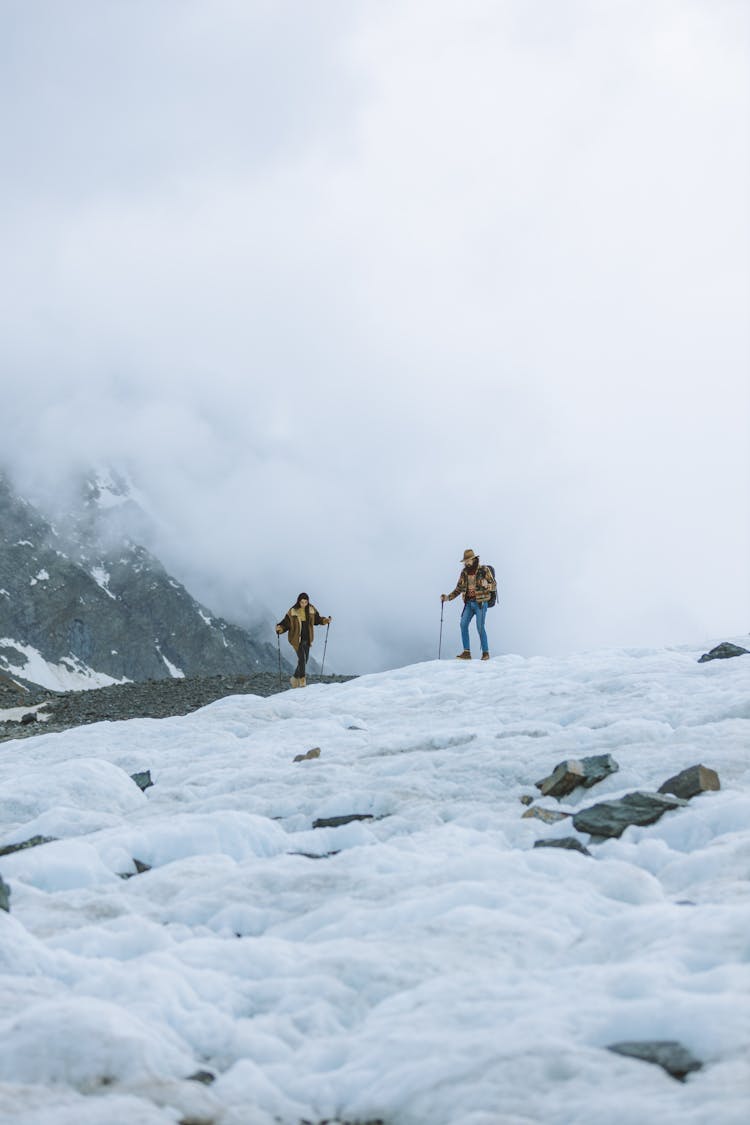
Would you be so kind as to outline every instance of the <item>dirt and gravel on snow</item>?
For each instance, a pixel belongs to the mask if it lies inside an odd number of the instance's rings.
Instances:
[[[113,721],[144,717],[160,718],[189,713],[226,696],[240,694],[267,696],[290,689],[288,676],[284,676],[280,683],[278,674],[264,672],[248,675],[219,675],[178,679],[164,679],[113,685],[96,689],[56,693],[41,688],[30,691],[19,688],[6,678],[0,685],[0,741],[43,733],[60,731],[71,727],[102,721]],[[308,676],[308,683],[342,683],[354,677],[344,675]],[[13,717],[3,720],[2,715],[10,711]]]

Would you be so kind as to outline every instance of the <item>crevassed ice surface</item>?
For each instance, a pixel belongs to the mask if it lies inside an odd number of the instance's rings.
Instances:
[[[484,664],[432,663],[267,698],[228,697],[185,718],[107,723],[0,744],[0,846],[43,834],[59,841],[0,858],[0,873],[11,888],[11,914],[0,913],[0,1119],[32,1125],[164,1124],[190,1118],[234,1125],[382,1119],[388,1125],[481,1125],[579,1122],[746,1125],[750,1093],[750,656],[699,665],[700,649],[603,652],[560,659],[501,657]],[[652,790],[681,769],[700,762],[719,771],[722,788],[583,854],[532,847],[537,838],[575,834],[569,818],[552,825],[524,818],[520,799],[563,758],[611,752],[621,769],[594,788],[538,804],[568,811],[638,789]],[[656,1066],[610,1053],[605,1046],[624,1039],[677,1039],[705,1064],[681,1084]],[[353,814],[372,816],[337,828],[312,829],[314,819]],[[150,768],[155,786],[142,794],[127,775]],[[211,1087],[187,1079],[199,1068],[217,1075]],[[314,747],[321,757],[297,764],[292,758]],[[152,869],[124,881],[137,859]]]

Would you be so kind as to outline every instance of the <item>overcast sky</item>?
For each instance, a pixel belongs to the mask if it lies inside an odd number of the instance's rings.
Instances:
[[[4,454],[25,486],[51,488],[76,466],[97,460],[130,468],[163,521],[160,556],[211,608],[234,620],[279,619],[303,588],[333,621],[327,660],[337,670],[373,670],[437,655],[441,592],[453,589],[466,546],[497,567],[502,602],[488,620],[492,652],[549,653],[602,646],[696,642],[750,630],[750,5],[740,0],[126,0],[0,0],[0,348]],[[458,602],[445,612],[444,655],[459,651]]]

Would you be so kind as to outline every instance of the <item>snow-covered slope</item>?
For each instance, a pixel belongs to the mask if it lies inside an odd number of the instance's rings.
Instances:
[[[275,669],[278,660],[275,646],[209,613],[161,565],[149,551],[126,534],[126,530],[146,524],[147,518],[127,480],[102,473],[82,483],[80,499],[68,510],[64,531],[29,502],[20,498],[0,472],[0,671],[22,680],[56,690],[98,687],[117,682],[197,675],[230,674]]]
[[[561,659],[496,658],[486,664],[432,663],[276,697],[230,697],[185,718],[105,724],[3,744],[0,757],[1,847],[39,834],[59,840],[0,858],[0,873],[11,888],[11,914],[0,913],[0,1118],[28,1125],[165,1125],[181,1118],[237,1125],[380,1119],[390,1125],[570,1125],[584,1122],[737,1125],[746,1121],[750,1080],[750,656],[698,665],[695,651],[615,651]],[[522,797],[563,758],[613,754],[621,768],[593,789],[576,791],[558,807],[569,811],[638,789],[653,790],[682,768],[700,762],[719,772],[722,790],[699,795],[655,824],[591,847],[592,856],[533,845],[536,839],[572,834],[570,819],[550,825],[523,815]],[[657,1066],[606,1051],[617,1040],[678,1040],[705,1064],[681,1084]],[[371,816],[339,827],[312,828],[316,818]],[[143,794],[127,775],[147,769],[156,783]],[[218,1076],[210,1087],[186,1079],[200,1069]],[[152,868],[128,880],[136,859]],[[292,761],[317,746],[319,758]]]

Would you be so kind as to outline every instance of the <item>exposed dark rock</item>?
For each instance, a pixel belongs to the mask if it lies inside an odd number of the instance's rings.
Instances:
[[[534,848],[548,847],[559,848],[577,851],[587,856],[591,855],[588,849],[575,837],[570,836],[555,839],[537,840],[534,844]]]
[[[519,797],[521,803],[526,806],[530,806],[534,801],[535,799],[532,795],[524,794]]]
[[[22,725],[28,725],[37,722],[37,716],[35,712],[28,712],[21,717],[20,721]]]
[[[664,782],[659,788],[658,792],[672,794],[680,798],[687,800],[702,792],[720,790],[720,781],[718,775],[713,769],[698,764],[684,770]]]
[[[645,826],[657,822],[665,812],[687,805],[687,801],[671,796],[645,792],[633,792],[617,800],[602,802],[579,811],[573,816],[573,824],[576,830],[590,833],[592,837],[605,838],[619,837],[627,827],[632,825]]]
[[[609,1045],[607,1049],[615,1053],[649,1062],[660,1066],[669,1074],[677,1080],[684,1081],[687,1075],[702,1068],[702,1062],[696,1058],[679,1042],[667,1040],[648,1040],[644,1041],[624,1041]]]
[[[10,899],[11,889],[4,881],[0,875],[0,909],[10,913]]]
[[[295,852],[290,852],[288,854],[310,859],[317,860],[328,858],[340,854],[340,850],[334,850],[329,852],[321,853]]]
[[[573,814],[569,813],[534,805],[522,814],[522,819],[532,818],[539,819],[545,823],[551,824],[570,816]]]
[[[320,757],[321,751],[319,747],[314,747],[305,753],[296,755],[293,760],[295,763],[310,760],[316,759]]]
[[[151,777],[150,770],[138,772],[130,776],[137,786],[143,791],[153,786],[153,782]]]
[[[32,837],[27,840],[20,843],[8,845],[0,848],[0,857],[55,841],[56,838],[38,835]]]
[[[187,1080],[197,1082],[206,1085],[211,1085],[216,1080],[216,1076],[212,1072],[205,1070],[199,1070],[189,1076]]]
[[[535,783],[540,790],[543,796],[553,796],[559,798],[565,796],[580,786],[588,788],[619,770],[619,766],[609,753],[576,759],[568,759],[558,764],[549,776]]]
[[[133,862],[135,870],[130,872],[120,873],[119,876],[122,879],[127,880],[136,876],[137,875],[147,872],[151,870],[151,866],[135,858],[134,857]]]
[[[339,827],[355,821],[362,821],[373,820],[374,816],[370,814],[349,814],[349,815],[327,818],[320,818],[313,821],[313,829],[331,827]]]
[[[717,659],[726,659],[748,654],[750,650],[744,648],[736,645],[730,642],[723,642],[700,657],[698,662],[702,663]]]
[[[337,1118],[333,1119],[324,1119],[314,1122],[308,1119],[302,1119],[298,1125],[387,1125],[383,1119],[370,1119],[366,1120],[360,1119],[344,1119]]]

